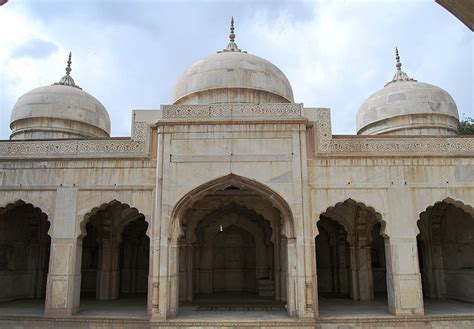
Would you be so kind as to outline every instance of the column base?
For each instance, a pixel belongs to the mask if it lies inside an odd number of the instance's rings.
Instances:
[[[78,313],[78,309],[69,309],[51,308],[45,308],[44,315],[48,317],[69,317],[74,315]]]
[[[317,317],[313,311],[308,311],[298,316],[298,319],[304,321],[308,321],[315,320]]]

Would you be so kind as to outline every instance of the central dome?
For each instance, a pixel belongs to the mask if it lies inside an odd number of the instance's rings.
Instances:
[[[228,103],[294,103],[292,88],[284,73],[277,67],[263,58],[241,51],[234,42],[235,34],[232,19],[231,24],[230,42],[224,50],[201,60],[190,66],[178,80],[173,91],[173,104],[205,104]]]

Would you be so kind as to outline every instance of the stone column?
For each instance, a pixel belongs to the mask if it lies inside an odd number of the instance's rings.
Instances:
[[[350,295],[351,299],[355,301],[359,300],[359,288],[358,279],[357,258],[357,248],[351,246],[349,247],[350,259],[350,278],[351,282],[350,286],[351,290],[350,291]]]
[[[283,301],[287,301],[288,289],[287,280],[288,274],[288,250],[287,241],[286,237],[281,236],[283,237],[280,237],[280,259],[281,263],[280,280],[280,284],[281,300]]]
[[[296,303],[297,299],[297,283],[296,252],[296,238],[288,238],[286,246],[287,248],[287,270],[286,274],[287,292],[287,309],[289,316],[293,317],[297,315],[297,307]]]
[[[306,257],[305,261],[306,273],[307,273],[305,283],[306,290],[305,294],[306,298],[306,308],[304,316],[300,316],[300,318],[313,318],[319,316],[318,297],[317,281],[316,264],[316,258],[315,239],[308,235],[305,239],[305,251]]]
[[[185,248],[186,248],[186,271],[187,269],[185,281],[186,279],[186,289],[187,289],[185,297],[187,301],[192,301],[193,299],[193,248],[191,244],[187,244]]]
[[[27,260],[28,281],[27,281],[29,285],[28,290],[28,298],[37,298],[38,286],[38,276],[40,269],[39,269],[41,253],[40,252],[40,245],[38,239],[38,235],[39,228],[37,223],[32,224],[30,220],[30,232],[24,232],[30,235],[30,241],[28,247],[28,262]]]
[[[430,258],[432,262],[432,276],[433,280],[432,284],[433,290],[433,294],[436,299],[441,299],[445,298],[446,292],[445,280],[444,271],[444,260],[443,249],[441,239],[442,231],[441,224],[442,212],[440,213],[433,214],[432,218],[430,218],[431,240],[431,250],[429,250],[430,254]],[[438,207],[438,211],[442,207]],[[444,207],[442,211],[444,211]]]
[[[159,320],[166,320],[168,317],[168,312],[170,305],[169,295],[171,290],[169,279],[169,264],[170,254],[169,250],[168,239],[164,238],[161,241],[159,256],[159,264],[157,265],[158,277],[158,292],[159,294],[157,304],[157,309],[153,308],[153,318]]]
[[[171,318],[176,317],[178,311],[179,301],[179,243],[177,239],[173,239],[168,247],[169,249],[169,259],[168,257],[169,265],[168,279],[169,281],[169,308],[167,312],[167,317]]]
[[[161,266],[163,261],[162,242],[161,236],[162,232],[162,220],[161,222],[163,208],[162,203],[163,175],[163,150],[164,146],[163,139],[163,135],[161,128],[157,128],[157,159],[155,198],[153,212],[151,220],[150,237],[150,253],[149,276],[149,304],[148,306],[151,319],[161,320],[166,318],[166,313],[162,313],[162,307],[160,303],[166,300],[164,281],[162,277],[162,268]]]
[[[78,226],[76,220],[78,189],[74,188],[62,187],[57,189],[56,198],[56,205],[52,222],[52,233],[50,259],[45,306],[45,314],[49,316],[69,316],[77,312],[79,308],[81,269],[82,242],[77,239],[80,233],[75,231]]]
[[[350,264],[351,274],[351,288],[350,295],[352,300],[368,301],[373,300],[374,296],[372,267],[371,260],[371,248],[366,246],[364,247],[350,247],[350,256],[351,260]]]
[[[364,301],[368,301],[373,300],[374,296],[373,281],[373,277],[371,259],[371,248],[367,246],[357,247],[355,251],[356,253],[356,267],[358,271],[357,276],[358,280],[359,300]]]
[[[159,262],[160,256],[159,239],[150,239],[150,260],[149,264],[148,287],[148,314],[153,318],[159,317],[159,305],[160,291],[159,287],[160,283],[159,276],[156,274],[159,274]]]
[[[282,300],[281,295],[281,252],[279,233],[280,233],[278,228],[276,228],[274,234],[273,244],[274,262],[274,269],[275,291],[275,300],[278,301]]]
[[[387,287],[389,310],[392,314],[399,315],[412,315],[424,313],[423,305],[421,279],[418,267],[416,248],[416,239],[396,239],[392,238],[385,243],[385,248],[387,263]]]
[[[414,218],[413,201],[410,191],[406,188],[395,188],[388,191],[388,213],[391,216],[390,221],[393,225],[386,229],[385,247],[387,270],[387,288],[389,311],[395,315],[415,315],[424,314],[421,279],[417,255],[416,228],[416,218]]]
[[[105,238],[101,241],[100,254],[101,252],[99,268],[97,272],[97,283],[96,298],[99,300],[114,300],[119,298],[119,284],[118,280],[119,276],[118,264],[119,260],[119,252],[117,244],[112,238],[103,237]]]
[[[348,272],[347,267],[348,267],[346,257],[346,253],[347,251],[346,246],[346,242],[344,234],[340,229],[336,235],[337,242],[336,244],[337,252],[338,274],[339,280],[338,293],[345,294],[349,292]]]
[[[307,162],[306,125],[302,124],[299,127],[299,135],[293,134],[293,145],[295,146],[295,155],[296,162],[300,162],[298,167],[294,172],[300,172],[299,182],[294,182],[295,188],[299,185],[300,189],[295,189],[302,194],[296,193],[295,200],[301,200],[301,211],[299,214],[298,207],[295,208],[294,216],[295,224],[295,233],[297,237],[297,270],[298,291],[297,296],[298,308],[298,317],[301,319],[313,319],[318,313],[316,265],[315,244],[313,229],[313,220],[311,216],[311,203],[308,174]],[[296,148],[299,140],[299,149]],[[298,223],[299,219],[302,222]]]

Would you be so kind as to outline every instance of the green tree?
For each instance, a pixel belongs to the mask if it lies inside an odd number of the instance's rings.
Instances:
[[[470,117],[466,117],[461,119],[458,128],[460,136],[461,135],[474,135],[474,119]]]

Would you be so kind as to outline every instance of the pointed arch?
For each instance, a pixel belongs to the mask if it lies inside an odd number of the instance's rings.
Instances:
[[[273,207],[279,210],[283,223],[283,233],[290,237],[295,237],[295,228],[294,221],[291,209],[286,200],[268,186],[253,180],[233,174],[231,174],[212,180],[197,187],[186,193],[181,197],[172,210],[170,230],[170,236],[173,238],[178,238],[184,233],[180,222],[184,215],[185,211],[191,207],[194,203],[209,194],[215,191],[231,187],[235,187],[252,191],[258,194],[263,198],[271,203]]]

